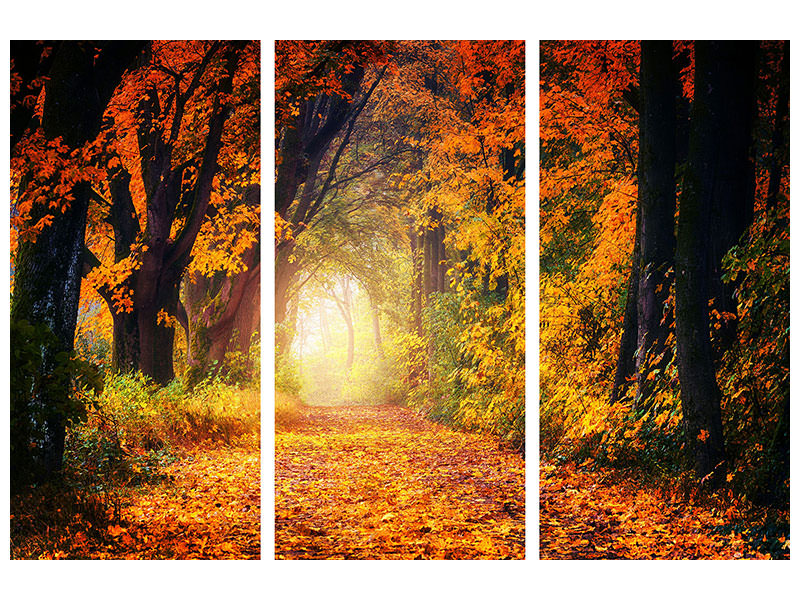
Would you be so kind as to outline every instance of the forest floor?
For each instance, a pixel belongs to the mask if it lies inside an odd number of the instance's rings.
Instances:
[[[737,508],[726,502],[715,502],[712,497],[698,502],[672,491],[643,487],[631,478],[623,478],[610,471],[584,469],[543,464],[540,470],[540,559],[761,559],[778,558],[753,547],[751,530],[738,525],[742,520]],[[776,553],[788,558],[788,539],[775,540]],[[758,530],[758,523],[752,523],[752,530]]]
[[[276,559],[524,559],[525,510],[524,459],[520,454],[500,448],[496,439],[455,431],[426,420],[409,409],[386,405],[349,407],[304,407],[302,417],[289,428],[280,427],[276,433],[275,481],[275,525]]]
[[[101,496],[77,493],[60,499],[45,491],[12,500],[12,558],[149,559],[260,559],[260,455],[258,434],[245,436],[235,446],[203,445],[181,451],[177,460],[163,469],[156,484],[116,488]]]

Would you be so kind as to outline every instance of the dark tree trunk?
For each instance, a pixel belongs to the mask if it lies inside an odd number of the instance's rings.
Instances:
[[[625,393],[629,379],[635,372],[635,356],[638,330],[637,315],[639,280],[639,234],[637,230],[635,243],[631,261],[632,265],[628,280],[625,308],[623,313],[622,334],[615,372],[614,382],[610,398],[612,404],[617,403]]]
[[[642,42],[641,53],[639,129],[640,146],[638,164],[639,240],[637,310],[637,352],[636,356],[637,398],[645,402],[654,387],[652,373],[663,370],[669,359],[666,341],[669,333],[670,318],[664,318],[664,309],[668,298],[675,246],[674,229],[675,201],[675,106],[676,80],[672,63],[672,42]]]
[[[748,91],[752,86],[751,62],[754,45],[748,42],[697,42],[695,92],[692,110],[692,129],[679,212],[676,257],[676,332],[678,364],[686,442],[694,461],[697,474],[714,486],[724,481],[726,471],[720,393],[716,379],[709,327],[709,308],[710,288],[716,280],[714,269],[724,237],[730,244],[731,234],[745,215],[730,213],[744,201],[743,194],[732,186],[742,184],[742,175],[733,170],[747,167],[750,121],[741,114],[741,107],[749,103]],[[727,219],[712,228],[712,215],[723,216],[714,208],[723,190],[733,193]]]
[[[426,259],[429,264],[425,266],[428,276],[426,280],[426,296],[433,292],[441,293],[445,292],[446,266],[444,263],[446,259],[444,243],[444,227],[442,223],[442,213],[437,209],[429,209],[428,216],[431,221],[430,228],[425,231]]]
[[[88,184],[80,183],[72,189],[73,200],[66,212],[54,211],[52,225],[44,229],[34,242],[21,242],[15,261],[15,286],[11,312],[11,320],[45,325],[54,335],[57,342],[41,347],[41,377],[51,378],[61,353],[72,353],[84,256],[83,249],[90,190]],[[42,129],[47,140],[61,137],[68,146],[77,149],[99,133],[103,111],[127,66],[144,45],[138,42],[113,42],[95,44],[84,42],[62,42],[57,49],[46,85],[46,93],[42,119]],[[22,436],[12,431],[12,480],[42,481],[58,473],[62,464],[65,432],[64,406],[70,394],[70,381],[62,380],[60,390],[51,385],[33,397],[12,398],[12,423],[21,428]],[[38,204],[31,215],[37,219],[51,209]],[[26,340],[12,340],[12,345],[25,344]]]
[[[288,225],[293,237],[276,241],[275,258],[275,294],[276,354],[280,355],[288,351],[293,335],[287,319],[289,304],[297,290],[297,277],[300,270],[299,261],[290,262],[295,242],[322,207],[339,157],[349,141],[349,136],[355,121],[376,85],[377,80],[358,102],[351,102],[341,95],[329,95],[322,93],[301,103],[295,117],[291,122],[277,125],[281,128],[276,147],[277,157],[275,187],[275,211]],[[365,73],[364,65],[355,64],[342,79],[342,90],[354,99],[360,89]],[[326,181],[317,186],[318,170],[334,139],[344,130],[344,134],[330,166]],[[360,51],[359,46],[369,47],[371,42],[332,42],[329,49],[335,57],[345,45],[352,44]],[[325,67],[329,59],[325,57],[319,65],[320,70]]]
[[[715,166],[714,186],[712,190],[711,219],[711,278],[709,296],[714,302],[714,309],[736,316],[737,302],[734,296],[737,282],[723,283],[722,259],[748,229],[753,220],[755,191],[755,174],[751,155],[752,125],[755,114],[755,90],[758,42],[719,44],[720,60],[720,74],[716,83],[722,87],[725,99],[720,107],[721,132]],[[725,351],[737,342],[737,318],[722,319],[720,331],[715,334],[715,357],[720,358]]]
[[[38,78],[47,75],[56,54],[52,43],[43,43],[33,40],[10,40],[10,57],[13,62],[13,71],[21,78],[21,84],[18,90],[11,94],[10,136],[12,149],[30,128],[34,128],[38,125],[33,118],[41,83]]]
[[[218,157],[222,147],[222,135],[231,107],[229,103],[233,81],[243,43],[237,42],[226,44],[216,42],[210,45],[188,88],[180,88],[175,92],[175,126],[181,125],[185,104],[218,51],[224,47],[223,61],[224,69],[214,91],[221,92],[221,96],[215,96],[205,134],[205,144],[193,186],[189,188],[183,182],[188,163],[176,166],[172,164],[173,139],[168,139],[163,128],[163,108],[157,92],[154,88],[141,100],[138,107],[139,127],[137,131],[141,159],[140,164],[146,197],[147,223],[144,239],[147,248],[140,256],[141,265],[129,278],[128,287],[133,290],[132,316],[125,326],[115,327],[115,333],[133,336],[125,340],[114,340],[123,361],[115,365],[124,370],[136,368],[159,384],[166,384],[174,377],[173,354],[175,328],[158,322],[160,311],[178,319],[180,282],[191,259],[192,247],[207,215],[214,178],[218,169]],[[115,230],[115,241],[123,256],[129,256],[131,240],[139,230],[124,218],[132,204],[129,192],[124,184],[126,176],[119,176],[119,184],[111,187],[113,199],[112,220]],[[189,206],[183,226],[173,240],[170,234],[178,206],[183,203]],[[103,294],[113,313],[115,308],[110,300],[110,290],[103,290]]]

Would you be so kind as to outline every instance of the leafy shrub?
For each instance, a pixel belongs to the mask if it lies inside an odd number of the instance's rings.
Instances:
[[[741,244],[732,248],[723,261],[726,281],[737,286],[737,339],[724,356],[718,378],[723,396],[723,423],[730,466],[729,471],[730,483],[734,490],[760,503],[789,507],[789,330],[790,332],[788,203],[772,211],[759,210],[748,235]],[[717,327],[726,316],[712,311],[712,324]]]
[[[84,422],[73,421],[67,432],[65,455],[66,471],[75,483],[91,489],[103,489],[114,483],[139,483],[159,476],[159,468],[173,459],[180,446],[203,442],[235,444],[249,435],[258,432],[260,425],[260,395],[257,388],[240,389],[217,378],[205,380],[189,392],[178,378],[162,388],[140,373],[107,376],[103,393],[94,396],[88,417]]]
[[[288,356],[280,354],[276,354],[275,363],[275,389],[290,395],[298,395],[302,386],[296,364],[292,358]]]
[[[86,418],[86,399],[88,394],[103,387],[96,367],[60,349],[62,345],[46,324],[32,324],[25,320],[12,319],[10,325],[11,350],[10,389],[10,422],[12,463],[19,467],[12,472],[12,487],[23,484],[35,473],[44,468],[43,458],[38,451],[47,437],[46,423],[55,417],[67,420],[79,421]],[[46,361],[49,365],[49,372],[44,373]]]
[[[484,293],[477,290],[468,293],[462,280],[463,299],[452,293],[432,294],[422,317],[428,344],[424,345],[418,336],[409,336],[406,367],[421,372],[420,357],[427,357],[423,372],[408,395],[410,405],[424,413],[428,418],[470,430],[488,432],[503,439],[517,449],[523,449],[525,435],[524,369],[524,339],[518,336],[525,331],[518,328],[512,302],[494,293]]]
[[[188,441],[195,442],[204,440],[219,441],[229,444],[234,443],[237,438],[256,431],[260,428],[260,395],[257,389],[249,388],[241,389],[228,383],[220,378],[212,378],[204,381],[193,389],[191,394],[183,396],[177,408],[173,435],[184,443]]]

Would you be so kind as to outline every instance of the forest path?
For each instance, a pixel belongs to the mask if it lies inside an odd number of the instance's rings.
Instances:
[[[519,454],[500,449],[493,438],[454,431],[426,420],[409,409],[387,405],[348,407],[306,407],[303,419],[290,428],[276,431],[275,485],[276,491],[276,558],[344,559],[524,558],[524,460]]]
[[[611,484],[608,472],[597,472],[544,464],[540,470],[540,559],[709,559],[770,558],[753,550],[742,537],[731,532],[731,514],[708,506],[693,505],[658,490],[639,487],[631,480]]]

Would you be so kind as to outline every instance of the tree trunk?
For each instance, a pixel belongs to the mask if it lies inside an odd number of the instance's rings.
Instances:
[[[689,152],[679,210],[676,258],[676,330],[678,365],[686,444],[693,457],[697,474],[714,486],[724,481],[726,471],[720,393],[716,379],[709,327],[709,294],[721,240],[713,241],[716,236],[728,238],[734,227],[729,221],[743,218],[728,209],[729,219],[712,229],[712,214],[721,189],[733,193],[732,181],[741,182],[741,175],[732,169],[746,165],[750,131],[749,122],[736,107],[748,103],[747,92],[752,71],[747,70],[753,45],[747,42],[696,42],[696,73]],[[732,202],[740,197],[738,192]]]
[[[628,281],[625,307],[623,315],[622,333],[615,371],[614,382],[610,398],[611,405],[618,402],[625,393],[629,377],[635,373],[635,357],[638,327],[637,316],[639,280],[639,234],[637,230],[635,243],[631,262],[632,266]]]
[[[229,352],[240,352],[247,357],[253,335],[260,331],[260,244],[256,243],[244,252],[240,258],[245,270],[235,275],[228,275],[222,271],[208,277],[197,274],[184,278],[183,295],[190,340],[190,379],[195,380],[212,372],[221,374],[225,369],[225,355]],[[256,207],[260,202],[260,186],[252,185],[244,193],[245,202]],[[254,233],[260,235],[259,227],[256,223]]]
[[[88,184],[80,183],[72,189],[73,199],[67,211],[54,210],[52,223],[35,240],[20,243],[14,266],[15,284],[11,313],[11,320],[45,325],[55,336],[56,344],[41,346],[41,378],[52,378],[60,354],[72,352],[84,256],[83,247],[90,190]],[[103,111],[125,69],[143,46],[141,42],[116,42],[98,43],[99,51],[89,42],[62,42],[57,50],[47,82],[42,118],[42,128],[47,139],[61,138],[70,148],[78,148],[99,134]],[[58,390],[51,384],[39,395],[12,398],[12,423],[21,430],[12,434],[12,480],[40,482],[61,471],[65,432],[64,410],[71,392],[71,383],[67,378]],[[49,211],[42,205],[37,205],[31,216],[37,219]],[[25,344],[28,340],[12,340],[12,345]],[[12,369],[16,368],[12,357]]]
[[[190,365],[191,379],[201,378],[209,373],[225,373],[225,357],[228,352],[239,352],[246,356],[249,351],[252,337],[260,331],[260,266],[258,262],[258,247],[250,249],[243,259],[249,269],[231,277],[220,273],[214,277],[197,277],[196,281],[184,281],[184,295],[190,334],[192,361]]]
[[[718,154],[715,163],[714,186],[712,190],[711,211],[712,228],[710,238],[711,250],[709,299],[714,299],[714,309],[733,315],[737,314],[737,303],[734,294],[738,282],[723,283],[722,259],[748,229],[753,220],[755,192],[755,172],[750,152],[755,111],[755,88],[758,43],[754,42],[719,44],[720,72],[716,84],[722,87],[725,99],[720,108],[720,130]],[[720,330],[714,336],[716,359],[721,358],[723,352],[737,342],[737,319],[722,319]]]
[[[662,319],[669,292],[675,245],[674,233],[675,193],[674,171],[675,163],[675,136],[676,124],[674,99],[677,87],[672,62],[672,42],[642,42],[641,51],[638,178],[639,228],[639,255],[637,305],[637,348],[636,361],[637,383],[637,398],[644,402],[653,390],[654,370],[662,371],[669,360],[667,344],[670,323],[668,318]]]
[[[211,44],[198,70],[193,74],[190,86],[198,85],[209,62],[220,48],[225,48],[222,60],[224,67],[213,91],[222,93],[214,96],[198,170],[191,189],[183,183],[185,166],[173,166],[172,156],[174,140],[167,139],[162,127],[163,111],[157,91],[153,89],[142,98],[137,108],[139,126],[137,130],[140,155],[140,166],[146,197],[147,225],[143,236],[146,248],[141,254],[139,268],[131,274],[129,287],[133,290],[133,308],[135,327],[115,327],[115,333],[127,335],[134,334],[132,339],[114,341],[126,363],[119,365],[130,369],[129,360],[138,356],[136,368],[162,386],[174,378],[173,353],[175,327],[157,322],[162,311],[172,318],[178,318],[180,282],[191,259],[191,251],[208,211],[214,178],[219,168],[218,162],[225,125],[232,108],[230,104],[234,75],[244,45],[239,41],[228,44]],[[115,241],[125,240],[121,247],[128,256],[131,231],[118,216],[127,211],[112,209],[112,219],[115,229]],[[112,189],[115,205],[125,207],[130,205],[129,191],[120,185]],[[189,207],[182,226],[177,233],[171,232],[178,205],[184,201]],[[188,98],[177,97],[173,126],[180,126],[184,114],[178,110]],[[103,295],[109,301],[109,289]],[[179,87],[176,96],[182,96]]]

